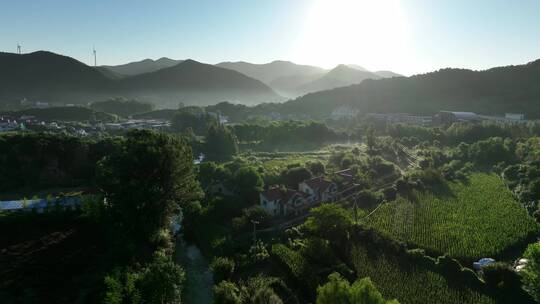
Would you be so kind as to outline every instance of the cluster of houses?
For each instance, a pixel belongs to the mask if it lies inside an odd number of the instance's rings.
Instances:
[[[311,208],[323,202],[330,202],[335,200],[338,196],[338,189],[337,184],[321,176],[299,182],[298,190],[289,189],[283,186],[277,185],[271,186],[267,189],[259,194],[259,205],[270,215],[275,217],[284,216],[294,216],[304,213]],[[334,174],[344,179],[345,184],[352,184],[354,177],[353,173],[351,169],[339,171]]]
[[[14,118],[10,116],[2,115],[0,115],[0,132],[4,132],[13,131],[21,128],[21,124]]]
[[[448,125],[457,122],[477,122],[484,121],[509,122],[526,122],[524,114],[518,113],[507,113],[503,116],[494,116],[480,115],[473,112],[445,111],[440,111],[432,116],[422,116],[405,113],[366,113],[365,118],[381,122],[392,123],[405,123],[423,125]]]

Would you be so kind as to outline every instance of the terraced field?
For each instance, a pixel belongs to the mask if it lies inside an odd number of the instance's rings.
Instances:
[[[415,246],[420,247],[441,255],[446,254],[459,259],[471,260],[482,257],[498,257],[511,247],[523,243],[526,239],[539,233],[539,225],[529,216],[524,208],[514,200],[511,193],[500,179],[495,175],[479,173],[473,173],[467,183],[452,182],[445,193],[417,192],[413,201],[401,198],[381,206],[377,212],[367,219],[367,224],[384,233]]]

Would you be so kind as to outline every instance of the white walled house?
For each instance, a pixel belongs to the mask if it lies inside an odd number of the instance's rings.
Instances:
[[[308,205],[302,193],[294,190],[281,188],[274,186],[260,193],[260,205],[270,216],[281,216],[296,215],[308,208]]]

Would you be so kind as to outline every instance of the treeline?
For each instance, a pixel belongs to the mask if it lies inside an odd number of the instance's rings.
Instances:
[[[238,124],[230,127],[241,143],[245,143],[247,148],[270,150],[274,148],[287,147],[299,147],[311,145],[316,146],[327,142],[343,140],[347,140],[347,135],[342,133],[338,133],[331,129],[325,124],[321,122],[307,121],[285,121],[283,122],[274,122],[267,125],[247,124]]]
[[[15,192],[19,190],[29,189],[34,190],[56,187],[95,186],[95,164],[105,156],[112,154],[120,149],[121,144],[119,138],[105,138],[97,140],[59,134],[39,133],[11,133],[0,135],[0,192]]]
[[[103,101],[95,102],[90,104],[90,108],[97,111],[115,114],[119,116],[127,118],[132,115],[136,114],[149,112],[153,110],[152,104],[146,103],[131,99],[119,98],[114,98]]]
[[[35,108],[3,113],[9,115],[18,117],[23,116],[33,116],[35,119],[47,121],[55,121],[53,120],[62,121],[89,122],[114,122],[119,118],[115,115],[79,106],[66,106],[64,107]]]
[[[377,127],[377,133],[381,135],[387,135],[401,140],[410,147],[421,143],[425,141],[448,145],[456,145],[462,142],[470,143],[494,137],[511,138],[516,139],[540,136],[540,122],[514,123],[502,123],[486,121],[480,123],[453,123],[449,128],[429,127],[406,124],[390,124]]]

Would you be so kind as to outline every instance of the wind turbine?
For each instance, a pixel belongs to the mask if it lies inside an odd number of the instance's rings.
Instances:
[[[17,46],[17,50],[18,54],[21,54],[21,46],[18,42]]]
[[[97,53],[95,49],[95,46],[93,46],[94,63],[94,66],[97,66]]]

